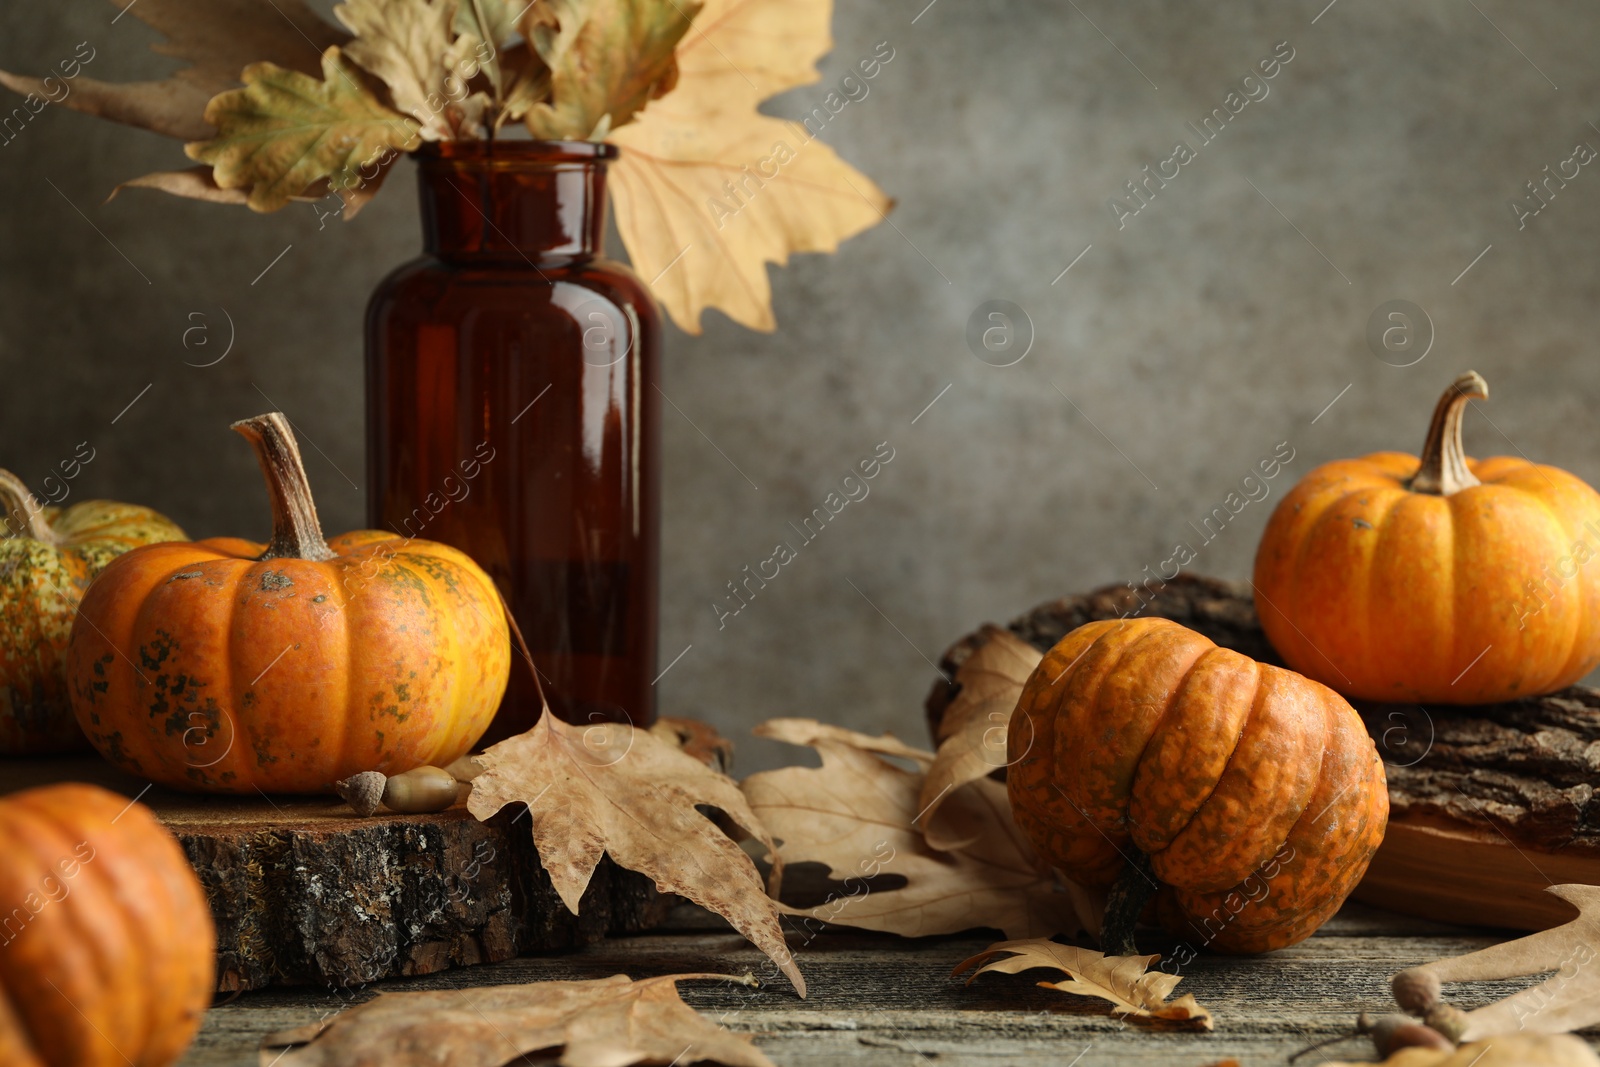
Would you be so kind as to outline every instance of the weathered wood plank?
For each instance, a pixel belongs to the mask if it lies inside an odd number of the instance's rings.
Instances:
[[[1388,1010],[1387,976],[1402,967],[1486,946],[1494,937],[1354,906],[1301,946],[1260,958],[1202,956],[1187,968],[1180,992],[1192,992],[1218,1016],[1215,1034],[1170,1032],[1112,1018],[1099,1002],[1040,989],[1034,982],[1045,974],[987,975],[970,986],[949,975],[952,967],[994,940],[980,935],[916,940],[850,933],[826,933],[795,949],[813,991],[803,1002],[779,979],[756,991],[730,984],[698,982],[682,985],[685,1000],[733,1030],[755,1034],[760,1045],[782,1067],[841,1063],[912,1063],[929,1057],[952,1065],[1015,1063],[1061,1067],[1083,1052],[1079,1065],[1206,1064],[1231,1056],[1249,1064],[1277,1063],[1310,1041],[1347,1030],[1359,1010]],[[380,990],[461,988],[510,982],[700,971],[769,976],[770,964],[736,934],[693,930],[610,940],[561,956],[516,959],[475,969],[382,983],[358,994],[279,990],[250,993],[210,1013],[200,1039],[182,1067],[244,1067],[265,1033],[314,1020]],[[1516,989],[1507,982],[1484,984],[1455,996],[1467,1008]],[[672,924],[704,925],[691,911],[675,911]],[[1354,1040],[1343,1049],[1353,1056],[1367,1047]]]

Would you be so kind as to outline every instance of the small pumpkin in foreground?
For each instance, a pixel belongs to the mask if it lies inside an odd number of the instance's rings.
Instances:
[[[1080,885],[1111,890],[1102,939],[1109,955],[1135,954],[1131,930],[1153,893],[1162,925],[1191,947],[1243,953],[1275,950],[1305,939],[1337,909],[1362,876],[1386,829],[1388,801],[1383,765],[1358,715],[1337,693],[1294,672],[1256,662],[1168,619],[1148,618],[1087,623],[1065,636],[1030,675],[1009,722],[1007,783],[1015,822],[1047,861]]]
[[[1516,457],[1466,458],[1460,427],[1469,399],[1488,399],[1488,386],[1475,371],[1454,381],[1436,406],[1421,458],[1389,451],[1316,467],[1284,497],[1270,519],[1255,561],[1256,607],[1268,639],[1291,667],[1351,697],[1390,702],[1473,704],[1497,702],[1548,693],[1575,683],[1600,664],[1600,514],[1600,493],[1568,472]]]
[[[486,729],[503,695],[511,666],[508,628],[495,584],[466,555],[449,546],[378,531],[357,531],[324,541],[293,432],[282,414],[272,413],[233,424],[256,449],[272,501],[273,539],[266,545],[229,537],[136,549],[110,564],[84,597],[68,650],[74,712],[94,747],[120,767],[175,788],[216,792],[332,793],[335,782],[365,770],[395,774],[426,764],[445,766],[464,754]]]
[[[42,754],[88,747],[73,715],[65,671],[66,652],[73,619],[84,591],[110,560],[134,547],[158,542],[187,540],[184,532],[164,516],[148,508],[102,500],[84,501],[64,509],[40,505],[22,481],[8,471],[0,470],[0,515],[6,522],[0,533],[0,755]]]
[[[144,806],[93,785],[63,784],[27,790],[0,799],[0,983],[0,1063],[10,1067],[165,1067],[177,1060],[195,1036],[215,988],[215,933],[207,900],[178,843]]]

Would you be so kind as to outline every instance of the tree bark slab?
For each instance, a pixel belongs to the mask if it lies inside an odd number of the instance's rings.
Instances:
[[[1557,926],[1576,914],[1570,906],[1543,892],[1548,885],[1569,882],[1600,884],[1600,803],[1594,784],[1600,781],[1600,689],[1578,686],[1540,697],[1481,706],[1399,705],[1352,701],[1384,759],[1391,804],[1390,829],[1355,897],[1408,914],[1467,924],[1533,929]],[[1041,604],[1004,627],[1043,652],[1083,623],[1134,615],[1170,618],[1222,645],[1264,662],[1282,665],[1259,626],[1248,585],[1184,575],[1142,598],[1126,586],[1111,586]],[[999,628],[988,625],[958,640],[945,651],[940,666],[949,676]],[[924,704],[933,734],[959,686],[937,681]]]
[[[342,990],[390,977],[427,974],[457,966],[498,961],[536,950],[570,950],[614,934],[652,929],[676,900],[657,893],[652,880],[602,860],[574,917],[559,899],[540,863],[519,804],[480,824],[461,805],[439,814],[359,816],[333,798],[200,796],[160,790],[90,757],[0,761],[0,793],[61,781],[88,781],[140,799],[177,837],[205,889],[218,933],[218,991],[248,990],[273,985],[310,985]]]

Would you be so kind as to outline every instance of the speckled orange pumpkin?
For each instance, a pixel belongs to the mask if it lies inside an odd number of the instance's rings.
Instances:
[[[1364,872],[1387,827],[1388,801],[1382,763],[1356,712],[1335,692],[1294,672],[1258,663],[1170,620],[1151,618],[1089,623],[1064,636],[1032,673],[1010,720],[1008,786],[1015,821],[1046,860],[1082,886],[1111,888],[1104,938],[1111,954],[1133,953],[1132,927],[1153,891],[1162,924],[1190,948],[1262,953],[1305,939],[1336,910]]]
[[[176,1061],[193,1039],[214,991],[215,943],[212,916],[199,883],[177,842],[143,806],[93,785],[63,784],[28,790],[0,799],[0,1064],[13,1067],[164,1067]]]
[[[71,709],[64,662],[72,623],[85,588],[113,558],[139,545],[187,539],[183,531],[167,518],[147,508],[101,500],[84,501],[64,509],[40,505],[17,476],[0,469],[0,517],[6,521],[0,532],[0,755],[47,753],[88,747]]]
[[[1255,562],[1256,607],[1267,637],[1289,665],[1351,697],[1390,702],[1473,704],[1513,700],[1572,685],[1600,664],[1600,519],[1600,493],[1565,471],[1507,455],[1472,461],[1462,452],[1461,421],[1469,400],[1489,395],[1482,376],[1469,371],[1455,381],[1437,405],[1421,458],[1391,452],[1332,462],[1314,469],[1285,496],[1268,522]]]
[[[275,534],[269,546],[227,537],[138,549],[114,561],[86,593],[72,633],[68,665],[74,710],[89,740],[114,764],[172,787],[219,792],[328,792],[339,779],[370,769],[392,774],[425,764],[444,765],[466,753],[490,723],[506,686],[510,663],[509,630],[491,579],[464,554],[443,544],[365,530],[323,541],[293,433],[277,413],[234,424],[256,447],[272,497]]]

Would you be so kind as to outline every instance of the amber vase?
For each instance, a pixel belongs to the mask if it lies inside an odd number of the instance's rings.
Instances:
[[[606,165],[618,151],[609,145],[572,142],[491,141],[432,144],[416,154],[425,252],[383,280],[369,304],[366,327],[369,519],[373,526],[462,548],[495,579],[529,647],[554,711],[569,722],[652,719],[657,640],[659,524],[659,318],[644,285],[626,267],[603,258]],[[485,743],[531,728],[540,708],[530,669],[517,661],[507,695]]]

